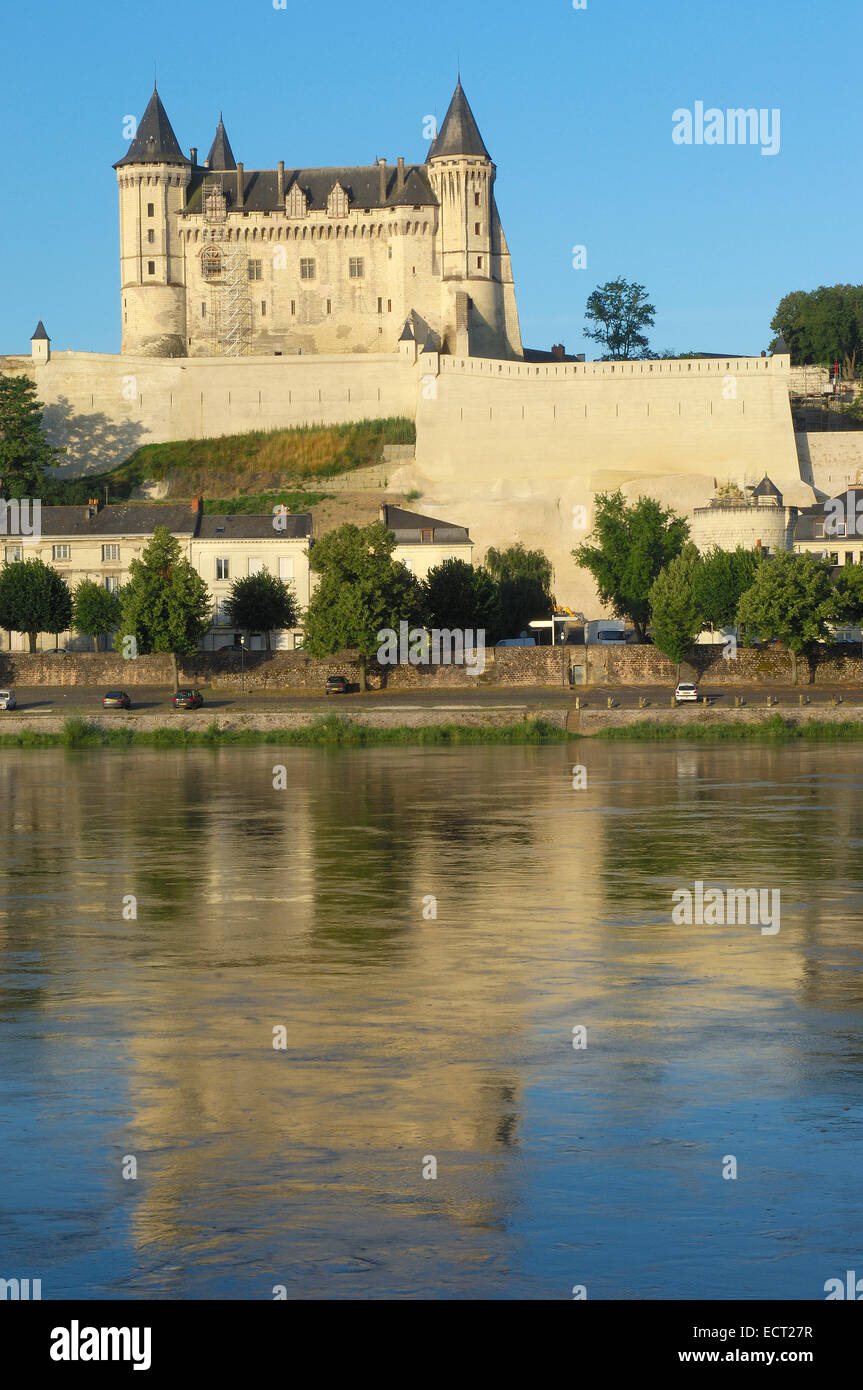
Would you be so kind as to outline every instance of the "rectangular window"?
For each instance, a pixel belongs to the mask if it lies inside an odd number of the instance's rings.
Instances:
[[[433,543],[433,530],[429,528],[430,529],[421,529],[421,543]]]
[[[155,261],[148,261],[148,274],[155,275]]]
[[[263,568],[263,559],[260,557],[249,557],[248,562],[248,573],[250,577],[261,572]]]
[[[206,318],[207,310],[207,306],[205,301],[202,301],[201,306],[201,315],[202,319]]]
[[[295,301],[291,299],[291,316],[295,315],[296,309]]]
[[[52,545],[52,559],[55,561],[64,561],[70,559],[70,546],[67,544]]]
[[[332,303],[330,299],[327,299],[326,304],[326,311],[329,316],[332,311]]]
[[[478,269],[483,269],[483,257],[478,255],[477,261],[477,265]]]
[[[6,562],[15,562],[21,560],[23,552],[21,545],[5,546],[5,558]]]
[[[104,586],[107,592],[112,593],[117,593],[119,589],[119,578],[113,576],[109,576],[104,578]]]
[[[845,537],[846,533],[846,522],[835,522],[833,530],[833,534],[839,537]]]
[[[383,311],[383,301],[381,297],[378,297],[377,304],[377,311],[380,315]]]
[[[154,205],[152,202],[147,204],[147,217],[154,217]]]
[[[214,626],[221,627],[229,626],[225,606],[225,600],[220,600],[216,602],[214,609]]]
[[[475,234],[480,236],[480,231],[481,225],[478,221],[475,224]]]
[[[265,301],[261,301],[261,316],[265,318],[267,311],[267,306]]]
[[[119,544],[102,544],[102,562],[118,562],[120,559],[120,548]]]
[[[387,310],[388,312],[392,312],[392,303],[391,299],[387,299]]]
[[[152,229],[148,229],[148,243],[153,244],[155,241],[155,231]]]
[[[301,280],[314,280],[316,275],[316,264],[314,258],[301,258],[300,263],[300,276]]]
[[[258,259],[250,259],[248,262],[248,279],[251,281],[260,281],[262,277],[262,261]]]
[[[815,538],[820,539],[824,538],[825,532],[825,524],[822,520],[815,523]]]
[[[474,206],[479,207],[481,203],[481,198],[480,193],[476,192],[474,195]]]
[[[402,562],[409,573],[414,574],[414,562],[413,558],[405,558]]]
[[[294,577],[294,561],[293,557],[279,557],[279,578],[286,582],[292,581]]]
[[[360,257],[351,257],[349,261],[349,274],[350,278],[364,278],[364,258]]]
[[[850,552],[845,552],[845,565],[854,564],[854,551]]]
[[[223,558],[216,558],[215,564],[216,566],[216,580],[225,580],[229,579],[229,559],[225,557]]]

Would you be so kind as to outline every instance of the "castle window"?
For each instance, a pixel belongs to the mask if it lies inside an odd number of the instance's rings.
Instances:
[[[380,296],[377,301],[377,311],[380,315],[383,311],[383,301]]]
[[[475,222],[475,234],[480,236],[481,229],[481,225],[479,222]]]
[[[301,258],[300,263],[300,276],[301,280],[314,280],[316,273],[316,264],[314,258]]]
[[[392,259],[393,255],[393,251],[392,246],[388,246],[388,259]]]
[[[349,261],[349,274],[350,278],[364,278],[364,258],[360,257],[351,257]]]
[[[19,545],[5,546],[5,560],[7,563],[21,561],[23,556],[23,548]]]
[[[295,316],[296,310],[296,305],[294,300],[291,300],[291,314]]]
[[[391,299],[387,299],[387,310],[388,312],[392,312],[392,303]]]
[[[209,247],[203,251],[201,258],[201,267],[202,275],[205,280],[212,280],[220,277],[222,273],[222,258],[221,253],[217,248]]]
[[[479,207],[481,203],[481,197],[478,192],[474,194],[474,205]]]
[[[148,229],[148,243],[153,244],[155,241],[155,233],[153,229]]]
[[[228,558],[216,558],[215,564],[216,568],[215,574],[216,580],[227,580],[230,576],[230,566]]]
[[[328,197],[327,208],[328,215],[332,218],[343,218],[348,215],[349,207],[349,202],[347,193],[340,183],[336,183]]]
[[[206,317],[207,307],[206,302],[202,300],[201,307],[201,315],[202,319]]]
[[[266,316],[267,308],[266,301],[261,301],[261,315],[262,317]]]
[[[120,549],[119,544],[103,544],[101,548],[102,552],[102,562],[118,562],[120,558]]]
[[[155,261],[148,261],[148,274],[155,275]]]
[[[147,217],[154,217],[154,203],[147,203]]]
[[[332,304],[331,299],[327,299],[326,304],[326,311],[329,316],[332,311]]]
[[[478,255],[477,262],[477,268],[482,270],[483,266],[483,257]]]
[[[249,259],[248,264],[248,279],[251,281],[260,281],[262,277],[262,260]]]
[[[112,593],[117,593],[119,590],[119,578],[115,576],[106,576],[104,579],[104,587],[107,592]]]

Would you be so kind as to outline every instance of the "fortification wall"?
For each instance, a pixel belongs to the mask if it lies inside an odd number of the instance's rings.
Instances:
[[[802,476],[810,474],[814,487],[830,496],[836,496],[849,486],[855,486],[863,482],[863,431],[825,431],[797,434],[796,438]]]

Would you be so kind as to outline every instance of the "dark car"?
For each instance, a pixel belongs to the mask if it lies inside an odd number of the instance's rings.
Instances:
[[[350,693],[350,683],[346,677],[340,675],[328,676],[325,683],[325,693],[328,695],[332,693]]]
[[[114,690],[106,693],[102,701],[104,708],[114,708],[129,709],[131,706],[131,699],[127,692],[120,690]]]
[[[172,701],[174,708],[180,708],[195,709],[200,708],[203,704],[203,697],[199,691],[192,689],[180,689],[174,695]]]

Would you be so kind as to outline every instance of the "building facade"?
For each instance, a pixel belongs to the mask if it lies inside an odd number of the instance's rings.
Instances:
[[[406,321],[421,342],[465,354],[521,359],[522,350],[510,256],[494,196],[496,172],[460,82],[424,164],[378,161],[361,167],[292,168],[281,159],[273,170],[248,170],[237,161],[221,118],[208,156],[199,164],[196,146],[185,156],[155,88],[127,153],[115,164],[119,193],[121,269],[122,354],[166,357],[395,352]]]

